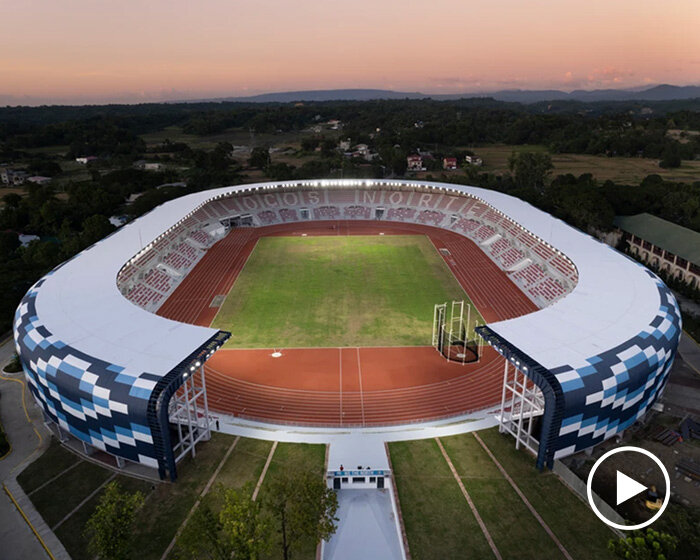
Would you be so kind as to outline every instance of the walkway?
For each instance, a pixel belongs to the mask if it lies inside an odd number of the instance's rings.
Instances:
[[[47,553],[30,527],[29,522],[56,559],[70,559],[63,546],[43,520],[15,480],[16,476],[47,447],[50,435],[43,424],[41,414],[25,388],[22,374],[12,375],[1,374],[0,379],[0,410],[3,427],[12,447],[10,453],[0,460],[0,478],[3,488],[0,492],[0,538],[4,560],[15,560],[51,558]],[[0,364],[5,365],[12,355],[14,350],[12,338],[0,344]],[[13,500],[17,503],[27,517],[28,521],[24,519]]]
[[[684,332],[683,331],[679,344],[679,352],[685,363],[699,375],[700,375],[700,346],[694,339]]]

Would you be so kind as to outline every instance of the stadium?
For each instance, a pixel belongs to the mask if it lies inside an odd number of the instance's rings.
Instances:
[[[191,194],[166,203],[126,225],[49,273],[30,289],[15,312],[14,340],[32,392],[47,418],[61,432],[124,461],[157,469],[161,478],[176,479],[176,463],[227,419],[265,430],[294,426],[301,442],[309,430],[335,438],[355,437],[361,429],[388,430],[394,439],[411,438],[416,426],[451,424],[460,419],[494,421],[535,454],[538,468],[619,434],[644,415],[664,388],[681,334],[680,311],[671,292],[652,272],[598,241],[518,199],[494,191],[440,183],[387,180],[315,180],[234,186]]]

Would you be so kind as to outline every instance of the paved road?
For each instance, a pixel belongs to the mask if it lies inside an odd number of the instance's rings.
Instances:
[[[0,491],[0,540],[3,560],[48,559],[48,555],[4,489],[8,488],[56,558],[69,558],[63,547],[46,525],[16,482],[15,477],[34,459],[45,449],[49,442],[49,433],[43,424],[41,414],[25,387],[22,374],[8,375],[0,374],[0,414],[4,430],[12,446],[10,453],[0,460],[0,481],[3,487]],[[4,366],[12,356],[14,350],[12,339],[0,344],[0,366]]]
[[[688,335],[684,332],[681,337],[679,345],[679,351],[684,361],[692,369],[700,376],[700,346]]]

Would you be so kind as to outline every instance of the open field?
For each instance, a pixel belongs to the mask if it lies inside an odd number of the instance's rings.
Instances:
[[[91,559],[83,531],[99,500],[101,489],[72,514],[74,509],[112,475],[111,471],[80,458],[53,440],[47,451],[18,477],[19,482],[49,526],[53,528],[60,523],[55,532],[74,560]],[[137,515],[130,557],[156,560],[160,558],[202,490],[235,440],[232,436],[214,433],[211,441],[198,447],[196,459],[186,458],[178,466],[178,479],[175,484],[165,483],[158,484],[119,475],[115,479],[122,488],[131,492],[140,491],[145,495],[145,504]],[[216,504],[218,498],[218,489],[222,487],[241,487],[249,482],[257,483],[273,442],[240,438],[214,482],[207,498]],[[262,497],[267,483],[285,471],[307,469],[322,474],[325,460],[325,445],[279,444],[261,489]],[[316,543],[304,543],[294,558],[314,558]],[[278,546],[275,539],[271,546]],[[275,559],[279,554],[271,554]]]
[[[191,148],[209,150],[215,148],[219,142],[228,142],[234,145],[257,146],[286,146],[300,143],[302,136],[309,133],[297,132],[291,132],[275,134],[267,133],[252,133],[240,128],[233,128],[217,134],[201,135],[187,134],[178,126],[169,126],[159,131],[140,135],[148,146],[161,144],[166,140],[187,143]]]
[[[435,440],[390,443],[389,449],[411,554],[414,559],[460,557],[459,551],[472,550],[475,558],[493,557],[485,538]],[[556,545],[513,489],[472,433],[440,439],[444,447],[503,559],[519,558],[556,559],[564,557]],[[508,438],[491,429],[477,433],[520,489],[560,542],[573,558],[612,559],[606,544],[614,535],[577,496],[572,493],[554,474],[537,472],[531,455],[514,449],[512,438]]]
[[[358,346],[422,346],[430,344],[434,304],[468,298],[426,236],[396,236],[338,236],[261,238],[214,320],[211,326],[233,332],[227,347],[242,348]],[[476,313],[472,313],[472,321],[484,321]]]
[[[700,161],[683,161],[682,167],[675,169],[662,169],[658,164],[659,160],[644,158],[609,157],[579,154],[552,154],[552,161],[555,167],[551,176],[570,173],[576,176],[586,173],[591,173],[600,181],[610,180],[620,183],[637,184],[648,175],[657,174],[667,180],[690,182],[700,180]],[[471,149],[484,160],[483,171],[494,173],[508,173],[508,159],[513,152],[533,151],[546,152],[545,146],[533,145],[512,146],[508,145],[488,145]]]

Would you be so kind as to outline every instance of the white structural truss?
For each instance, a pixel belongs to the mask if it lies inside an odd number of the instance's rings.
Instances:
[[[505,360],[504,364],[504,378],[500,413],[499,418],[499,429],[501,433],[508,432],[516,438],[516,449],[519,449],[521,444],[537,455],[539,442],[532,434],[533,424],[536,417],[541,416],[544,412],[544,397],[540,389],[521,371],[514,365]]]
[[[169,422],[177,428],[178,440],[173,446],[173,453],[177,463],[190,452],[193,458],[196,454],[195,446],[198,442],[211,439],[210,423],[204,371],[204,366],[202,365],[185,375],[183,384],[171,398],[169,406]]]

